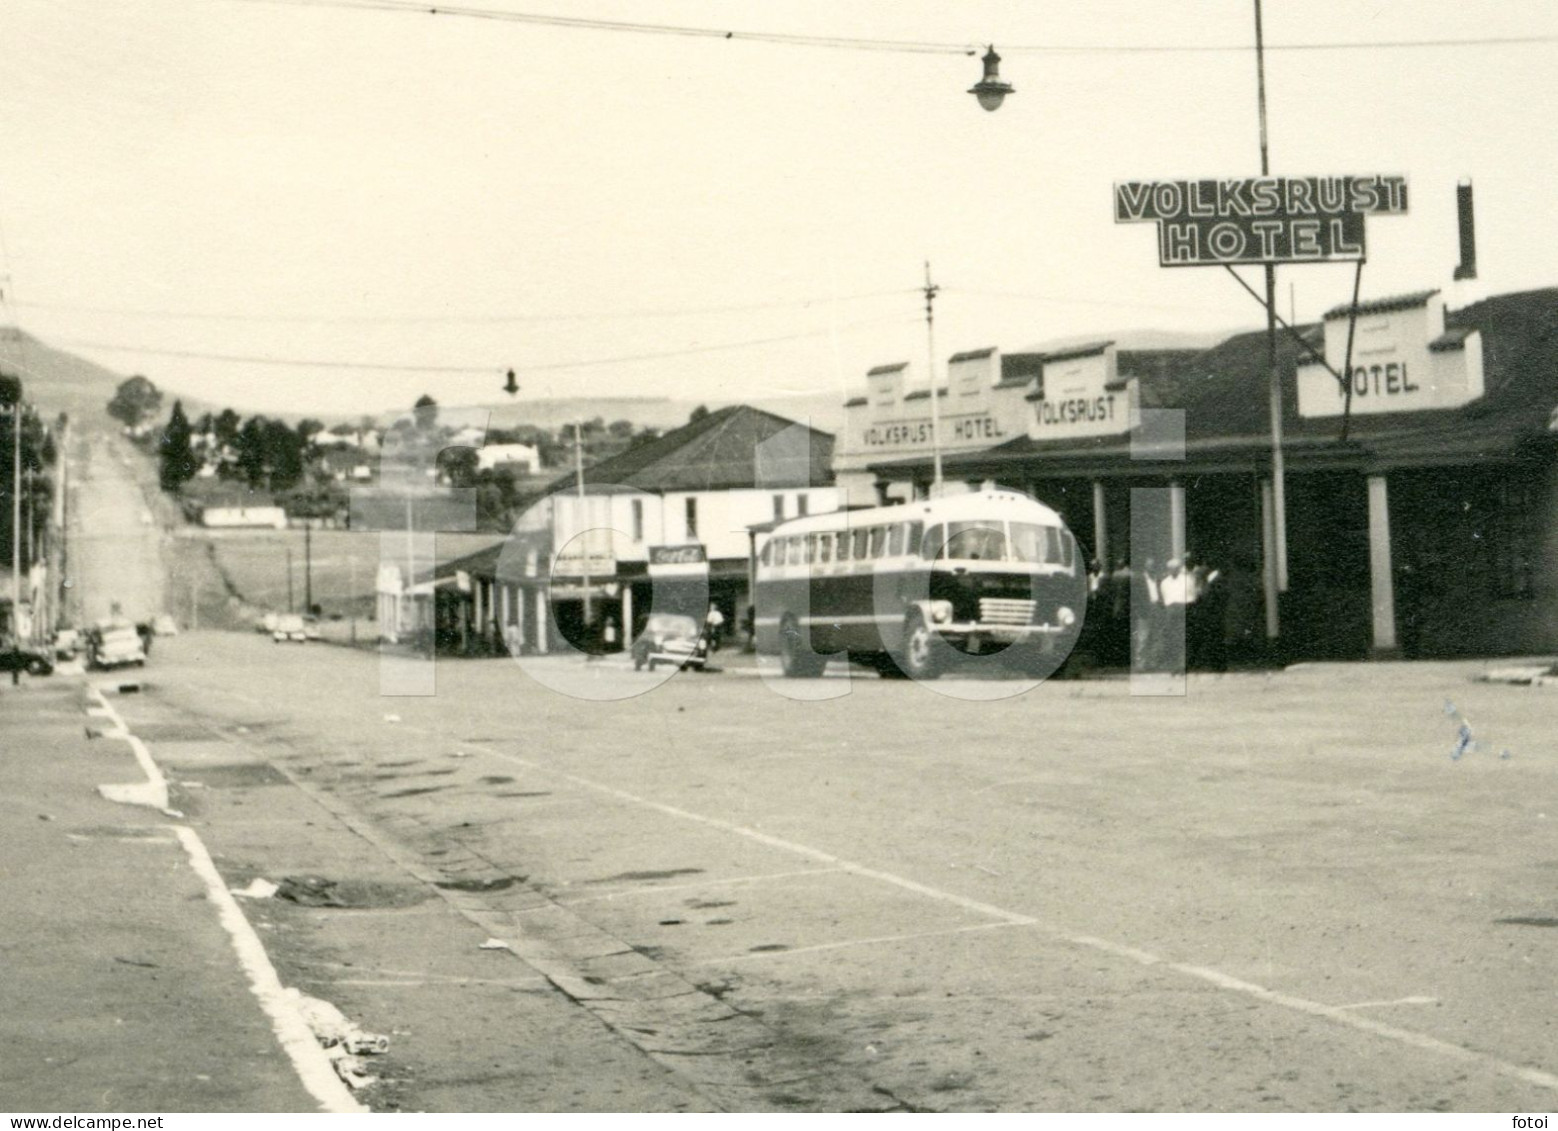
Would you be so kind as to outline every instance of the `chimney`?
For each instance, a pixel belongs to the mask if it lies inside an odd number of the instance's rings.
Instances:
[[[1457,191],[1460,262],[1452,277],[1457,281],[1477,279],[1472,183],[1469,179],[1459,182]]]

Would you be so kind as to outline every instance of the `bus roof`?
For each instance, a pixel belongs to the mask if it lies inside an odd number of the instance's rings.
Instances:
[[[1064,526],[1064,521],[1054,510],[1020,492],[997,490],[983,490],[962,494],[876,507],[841,510],[792,519],[773,526],[769,533],[778,536],[857,528],[908,521],[920,521],[927,524],[951,521],[1008,520],[1033,522],[1041,525]]]

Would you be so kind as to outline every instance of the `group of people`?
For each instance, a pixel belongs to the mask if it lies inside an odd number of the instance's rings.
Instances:
[[[1096,560],[1089,566],[1089,604],[1084,632],[1096,661],[1145,671],[1226,670],[1232,664],[1241,666],[1258,662],[1263,639],[1261,585],[1253,563],[1236,555],[1224,569],[1185,556],[1169,558],[1161,567],[1149,556],[1136,571],[1121,559],[1107,572]]]

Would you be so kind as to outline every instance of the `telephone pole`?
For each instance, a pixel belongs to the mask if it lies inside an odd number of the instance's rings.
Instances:
[[[931,433],[933,464],[933,480],[931,490],[932,498],[938,493],[943,481],[943,474],[939,419],[939,390],[937,384],[933,305],[939,287],[932,282],[930,264],[925,261],[925,283],[922,291],[924,295],[927,333],[927,364],[930,385]]]

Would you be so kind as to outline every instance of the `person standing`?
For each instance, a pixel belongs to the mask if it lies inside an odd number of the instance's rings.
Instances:
[[[716,603],[711,602],[705,620],[705,634],[708,640],[708,647],[711,652],[718,651],[721,641],[725,619],[721,611]]]
[[[1185,570],[1182,559],[1175,557],[1168,560],[1166,573],[1158,583],[1159,597],[1162,609],[1157,656],[1162,669],[1174,673],[1184,673],[1186,654],[1186,613],[1193,596],[1192,579]]]

